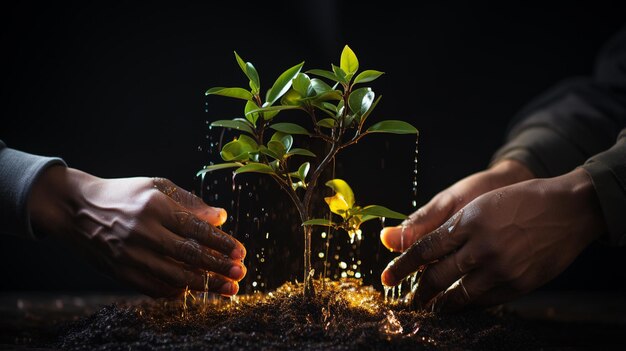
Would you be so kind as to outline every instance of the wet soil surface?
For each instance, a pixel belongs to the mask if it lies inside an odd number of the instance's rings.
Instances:
[[[560,349],[563,344],[562,334],[573,329],[557,324],[529,322],[501,310],[477,311],[454,315],[410,311],[400,303],[392,304],[384,303],[380,292],[351,281],[328,282],[323,289],[320,282],[316,282],[317,293],[314,299],[304,298],[301,285],[288,283],[272,293],[265,295],[242,296],[231,301],[223,299],[204,301],[200,295],[195,301],[190,297],[185,310],[182,301],[137,299],[109,304],[87,316],[73,320],[56,313],[54,318],[31,318],[31,323],[16,324],[2,318],[0,344],[26,348],[36,347],[46,349],[81,350],[193,350],[197,349],[228,350],[427,350],[435,349],[464,350]],[[580,325],[580,333],[589,332],[588,325]],[[608,335],[620,331],[602,328]],[[575,349],[577,342],[574,338],[568,349]]]

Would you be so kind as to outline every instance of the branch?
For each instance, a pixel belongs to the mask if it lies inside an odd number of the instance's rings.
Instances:
[[[349,141],[343,144],[338,147],[338,151],[348,146],[352,145],[356,143],[362,138],[366,135],[370,134],[370,132],[366,132],[368,131],[365,132],[361,134],[357,134]]]
[[[337,147],[337,143],[333,141],[331,144],[331,148],[325,157],[316,168],[312,174],[308,186],[305,193],[303,202],[304,208],[307,212],[307,217],[310,208],[310,204],[315,187],[319,177],[326,167],[335,156],[339,149]]]
[[[308,215],[306,209],[297,194],[289,184],[282,178],[276,174],[271,174],[272,177],[278,184],[288,195],[298,210],[302,221],[303,222],[307,220],[306,217]]]

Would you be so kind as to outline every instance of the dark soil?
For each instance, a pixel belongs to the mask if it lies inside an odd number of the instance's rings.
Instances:
[[[513,317],[490,311],[481,311],[449,316],[444,316],[431,313],[410,311],[400,304],[384,304],[381,294],[370,287],[364,287],[353,281],[327,282],[325,289],[316,281],[317,295],[314,299],[303,298],[302,285],[287,283],[274,292],[264,295],[242,296],[232,301],[211,301],[205,304],[199,299],[188,304],[187,312],[183,312],[182,302],[150,301],[110,305],[88,317],[68,324],[59,331],[58,339],[53,346],[67,350],[176,350],[201,349],[224,350],[395,350],[464,349],[497,350],[529,349],[538,348],[536,343],[522,322]]]

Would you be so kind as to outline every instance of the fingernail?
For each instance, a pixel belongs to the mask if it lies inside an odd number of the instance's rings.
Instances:
[[[227,213],[225,209],[221,208],[214,208],[221,223],[225,222],[225,221],[227,217]]]
[[[220,289],[220,293],[224,295],[235,295],[238,291],[239,288],[237,283],[235,282],[225,282]]]
[[[245,248],[241,247],[237,247],[239,248],[235,248],[231,253],[231,256],[232,258],[238,260],[243,260],[241,259],[245,258],[246,252]]]
[[[393,233],[399,229],[398,227],[386,227],[381,230],[380,235],[380,239],[383,244],[385,247],[393,249],[392,245],[391,244],[388,239]]]
[[[242,267],[238,265],[233,265],[229,271],[229,277],[233,279],[238,280],[242,279],[244,275],[244,272]]]

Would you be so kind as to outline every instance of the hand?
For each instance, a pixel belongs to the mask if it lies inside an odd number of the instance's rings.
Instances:
[[[413,298],[416,307],[425,306],[436,310],[455,311],[465,307],[499,304],[528,292],[544,284],[559,274],[578,256],[581,251],[606,230],[598,200],[590,178],[584,169],[579,168],[565,175],[554,178],[531,180],[492,191],[475,199],[449,219],[446,223],[413,244],[406,252],[391,263],[382,274],[382,282],[387,285],[396,285],[409,274],[426,265]]]
[[[526,166],[516,160],[502,160],[487,170],[468,176],[436,195],[431,201],[411,215],[401,226],[384,228],[381,232],[381,241],[388,248],[394,251],[402,252],[420,238],[440,226],[455,213],[475,198],[491,190],[533,178],[535,177]]]
[[[242,261],[246,254],[243,245],[232,237],[215,227],[222,224],[226,218],[226,213],[223,209],[206,206],[202,200],[165,179],[139,178],[101,179],[75,169],[56,166],[48,169],[39,177],[31,192],[28,205],[32,223],[35,229],[68,242],[106,274],[125,283],[150,296],[174,296],[180,294],[187,287],[192,290],[205,291],[205,285],[209,291],[225,295],[235,295],[238,290],[238,283],[247,273]]]

